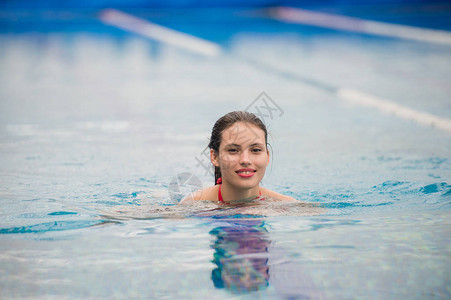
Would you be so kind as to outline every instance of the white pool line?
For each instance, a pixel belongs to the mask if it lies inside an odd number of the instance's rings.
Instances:
[[[105,23],[155,40],[207,56],[217,56],[221,51],[220,46],[216,44],[206,40],[184,33],[161,26],[148,21],[114,9],[107,9],[100,12],[100,20]]]
[[[451,119],[440,117],[435,115],[410,108],[388,100],[384,99],[355,90],[342,88],[337,90],[336,95],[343,100],[363,106],[379,109],[378,110],[390,115],[394,115],[401,118],[414,121],[419,124],[423,125],[432,126],[451,133]]]
[[[103,22],[140,35],[165,43],[180,47],[207,56],[215,56],[221,53],[221,49],[220,45],[196,37],[154,24],[144,20],[114,9],[109,9],[101,12],[100,18]],[[356,90],[343,88],[336,88],[316,80],[309,80],[302,77],[299,79],[304,83],[334,94],[341,99],[350,102],[363,106],[375,108],[387,114],[394,115],[401,118],[414,121],[419,124],[424,125],[431,126],[451,133],[451,119],[444,118],[431,114],[413,109],[382,98],[360,92]],[[247,61],[252,65],[259,64],[259,62],[251,61]],[[280,73],[280,69],[275,71]],[[266,67],[265,70],[270,71]],[[296,75],[293,80],[296,80]]]
[[[288,23],[302,24],[334,29],[384,36],[427,42],[451,45],[451,32],[442,30],[428,29],[410,26],[386,23],[339,15],[326,13],[322,13],[303,9],[288,7],[277,7],[269,10],[269,17]]]

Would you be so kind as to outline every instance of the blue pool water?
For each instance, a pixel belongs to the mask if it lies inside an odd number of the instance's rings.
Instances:
[[[212,40],[227,50],[218,57],[204,57],[102,24],[93,13],[62,28],[47,20],[16,22],[5,13],[0,42],[0,299],[116,298],[127,299],[251,299],[449,299],[451,295],[450,232],[451,186],[451,133],[343,101],[324,87],[350,87],[443,118],[451,118],[450,85],[451,46],[447,46],[284,24],[228,11],[208,28],[193,17],[177,21],[164,14],[151,15],[164,25]],[[267,203],[235,208],[217,208],[214,204],[202,203],[192,207],[177,206],[173,180],[181,173],[193,175],[203,187],[213,184],[213,178],[203,166],[210,129],[217,118],[231,110],[246,109],[263,92],[278,106],[279,112],[267,120],[273,156],[262,185],[303,201],[298,204]],[[188,193],[192,187],[184,186],[179,195]],[[42,27],[30,28],[36,21]]]

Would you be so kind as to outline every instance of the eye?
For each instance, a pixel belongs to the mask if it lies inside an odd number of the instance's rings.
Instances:
[[[263,150],[259,148],[254,148],[250,151],[257,153],[261,152]]]
[[[231,153],[237,153],[238,151],[238,149],[237,149],[231,148],[233,149],[228,149],[228,152]]]

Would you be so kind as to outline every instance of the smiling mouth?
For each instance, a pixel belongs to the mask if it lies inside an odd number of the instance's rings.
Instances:
[[[257,170],[249,169],[242,169],[235,172],[237,173],[237,174],[242,177],[250,177],[254,175],[256,171]]]

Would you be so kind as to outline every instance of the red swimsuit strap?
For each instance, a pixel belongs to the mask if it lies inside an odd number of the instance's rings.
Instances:
[[[218,198],[219,202],[225,203],[224,202],[221,192],[221,188],[222,184],[219,184],[218,194]],[[259,189],[259,197],[261,196],[261,192]]]

